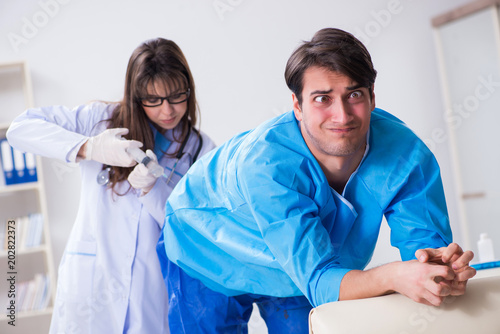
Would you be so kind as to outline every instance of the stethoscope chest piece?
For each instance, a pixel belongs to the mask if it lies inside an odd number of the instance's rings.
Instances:
[[[97,176],[97,184],[102,186],[108,184],[110,180],[110,174],[111,168],[112,167],[108,166],[107,167],[100,171]]]

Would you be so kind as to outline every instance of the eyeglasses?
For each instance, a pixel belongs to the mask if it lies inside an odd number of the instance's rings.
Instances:
[[[146,107],[156,107],[162,105],[164,100],[165,100],[170,104],[179,104],[183,102],[187,101],[190,96],[190,90],[188,87],[187,91],[179,93],[176,93],[166,97],[152,96],[145,97],[139,99],[142,105]]]

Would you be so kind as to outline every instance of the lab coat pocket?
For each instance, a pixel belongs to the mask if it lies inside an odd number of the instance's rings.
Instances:
[[[68,245],[63,257],[59,270],[59,292],[64,295],[66,300],[83,300],[91,295],[96,257],[96,243],[94,242],[76,241],[78,242],[70,242],[71,246]]]

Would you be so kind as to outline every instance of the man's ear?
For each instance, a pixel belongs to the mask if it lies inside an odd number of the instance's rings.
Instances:
[[[370,102],[371,110],[372,112],[375,108],[376,104],[375,105],[375,100],[374,85],[372,85],[371,92],[371,100]]]
[[[294,114],[296,118],[298,121],[302,121],[302,113],[300,104],[298,99],[294,92],[293,94],[292,92],[293,106]]]

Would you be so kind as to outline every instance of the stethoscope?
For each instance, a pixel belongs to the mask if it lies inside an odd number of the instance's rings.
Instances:
[[[167,178],[166,183],[169,184],[172,177],[173,176],[178,163],[183,156],[185,152],[184,151],[185,146],[189,138],[191,130],[191,126],[188,127],[188,132],[185,138],[182,143],[180,148],[176,156],[176,159],[174,164]],[[201,135],[197,130],[193,128],[193,129],[197,134],[199,141],[197,149],[193,157],[191,164],[195,162],[197,159],[201,150],[203,143],[203,139]]]
[[[111,166],[107,165],[105,168],[100,171],[97,175],[97,184],[102,186],[108,184],[110,179]]]
[[[189,126],[187,135],[185,137],[175,158],[176,159],[174,164],[165,182],[168,184],[170,183],[171,179],[175,172],[178,163],[185,153],[184,150],[188,140],[189,140],[191,130],[192,126]],[[110,180],[111,166],[106,165],[106,167],[99,172],[97,176],[97,184],[102,186],[108,184]],[[197,134],[199,140],[198,145],[192,160],[191,163],[192,164],[196,161],[203,145],[203,139],[199,131],[193,128],[193,129]]]

